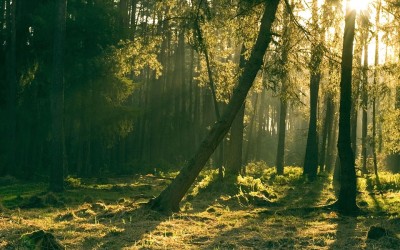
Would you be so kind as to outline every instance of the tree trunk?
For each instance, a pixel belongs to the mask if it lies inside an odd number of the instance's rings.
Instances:
[[[351,143],[354,154],[355,155],[357,155],[357,136],[358,116],[359,100],[362,71],[361,69],[362,65],[362,51],[363,47],[362,40],[363,40],[362,35],[356,42],[354,54],[354,57],[358,67],[354,70],[354,77],[352,81],[352,99],[353,101],[351,109]]]
[[[131,5],[130,22],[130,32],[131,40],[134,41],[135,39],[136,28],[137,22],[136,18],[137,18],[136,14],[137,8],[137,1],[139,0],[131,0]]]
[[[6,3],[6,16],[7,30],[6,63],[6,78],[8,90],[7,97],[7,113],[8,127],[6,137],[8,138],[7,142],[8,146],[7,172],[14,175],[17,174],[16,153],[16,144],[17,108],[16,110],[17,102],[17,76],[16,53],[16,4],[18,3],[16,0],[12,1],[7,0]]]
[[[332,120],[328,129],[329,130],[328,135],[328,141],[326,157],[326,168],[329,173],[330,173],[334,170],[335,160],[336,160],[337,148],[336,146],[338,133],[337,134],[338,123],[338,119],[337,119],[335,110],[337,109],[335,104],[332,99],[328,100],[330,101],[332,107],[331,118]]]
[[[208,50],[205,42],[203,37],[198,18],[195,21],[195,30],[197,34],[197,38],[199,43],[200,49],[200,51],[204,53],[209,81],[208,80],[209,85],[212,95],[216,120],[220,120],[221,117],[220,108],[217,101],[215,85],[213,78],[213,73],[212,73]],[[219,172],[219,179],[222,180],[223,178],[224,147],[224,143],[221,143],[218,147],[218,154],[216,155],[217,161],[216,159],[216,164],[218,168]]]
[[[236,115],[242,106],[257,74],[262,64],[265,52],[271,40],[271,27],[274,20],[279,0],[271,0],[266,3],[257,40],[252,50],[249,60],[246,65],[242,74],[239,79],[239,83],[233,94],[231,99],[220,120],[214,124],[211,130],[202,143],[194,156],[185,167],[183,167],[178,175],[168,187],[156,198],[149,202],[150,207],[155,210],[167,212],[175,211],[179,211],[179,204],[182,199],[196,178],[215,149],[222,140],[228,131]]]
[[[277,174],[279,175],[283,175],[284,173],[284,158],[285,152],[284,154],[285,147],[286,127],[287,103],[287,100],[284,98],[286,97],[281,97],[280,104],[279,123],[278,142],[277,151],[276,162],[276,166]]]
[[[356,178],[353,151],[351,147],[350,132],[351,93],[353,50],[353,46],[355,30],[355,25],[356,11],[348,9],[349,2],[347,2],[343,43],[341,69],[340,94],[339,132],[338,145],[337,144],[340,161],[340,190],[337,203],[338,205],[339,211],[345,214],[353,213],[358,210],[356,202],[356,193],[357,189],[356,184]]]
[[[258,161],[262,159],[262,155],[263,143],[262,143],[266,136],[265,130],[266,124],[266,119],[269,119],[268,113],[269,109],[269,105],[267,105],[266,100],[266,91],[264,87],[262,91],[260,94],[261,95],[259,108],[258,111],[258,128],[256,133],[257,135],[256,142],[256,146],[255,159]],[[267,77],[263,73],[263,86],[265,86]]]
[[[308,176],[310,180],[314,180],[316,177],[318,169],[318,151],[317,128],[317,113],[319,84],[321,76],[320,72],[314,72],[311,74],[310,85],[310,119],[308,133],[307,143],[304,164],[304,174]],[[321,55],[320,61],[322,58],[322,53]],[[312,53],[318,53],[317,51]]]
[[[361,149],[362,167],[362,171],[364,174],[368,174],[367,165],[367,138],[368,122],[367,115],[368,107],[368,92],[367,88],[368,84],[368,35],[369,29],[368,25],[363,24],[365,25],[364,30],[365,34],[363,39],[364,41],[364,55],[362,73],[363,77],[362,82],[362,132]]]
[[[53,63],[53,70],[51,96],[52,136],[50,183],[50,190],[56,192],[63,191],[64,187],[63,184],[64,159],[63,155],[64,151],[64,140],[63,121],[64,117],[63,113],[64,109],[64,51],[65,33],[66,11],[66,0],[58,0],[56,3],[56,16],[54,40]]]
[[[288,73],[284,66],[288,60],[290,46],[290,16],[289,11],[290,6],[286,6],[284,10],[283,21],[283,40],[281,56],[281,67],[284,68],[282,73],[281,80],[280,107],[279,119],[278,138],[278,142],[276,160],[276,168],[278,176],[284,174],[284,168],[285,160],[284,161],[285,152],[286,125],[287,108],[288,100],[287,92],[288,84]]]
[[[251,157],[250,153],[251,149],[251,147],[253,144],[253,140],[254,136],[253,136],[255,128],[256,112],[256,108],[258,105],[258,103],[259,95],[256,95],[253,106],[254,107],[253,112],[251,115],[251,119],[249,125],[248,124],[249,129],[248,134],[248,140],[247,142],[244,162],[246,165],[249,161],[254,159],[254,157]],[[243,172],[244,175],[246,171],[246,170],[244,167]]]
[[[379,0],[377,4],[376,10],[375,29],[376,27],[375,36],[375,41],[374,70],[374,78],[373,80],[374,88],[372,104],[372,143],[373,163],[374,171],[376,178],[379,184],[378,166],[377,162],[376,143],[376,108],[377,88],[378,76],[378,72],[377,68],[379,63],[379,29],[380,17],[381,5],[381,1]]]
[[[230,147],[230,154],[227,160],[228,164],[226,170],[228,174],[235,175],[239,175],[241,171],[242,163],[242,156],[243,134],[243,128],[244,130],[243,122],[245,110],[245,104],[244,102],[235,118],[232,124],[231,130]]]
[[[326,98],[326,109],[324,122],[322,134],[322,140],[321,147],[319,155],[319,162],[320,170],[321,172],[326,170],[326,168],[327,162],[326,164],[327,155],[329,148],[326,146],[330,144],[327,141],[331,139],[332,130],[333,113],[333,109],[332,111],[333,106],[333,102],[331,100],[332,96],[329,92]]]
[[[318,143],[317,126],[318,104],[318,97],[319,87],[321,76],[321,72],[320,67],[323,57],[323,44],[313,44],[311,49],[310,70],[311,74],[310,79],[310,116],[306,149],[304,164],[304,175],[308,176],[309,180],[313,180],[316,178],[318,170]],[[315,32],[317,32],[317,39],[323,42],[324,38],[320,36],[319,32],[323,33],[325,31],[319,29],[318,22],[318,5],[317,0],[312,0],[312,26]]]
[[[235,118],[232,124],[231,131],[231,139],[230,143],[231,147],[230,155],[227,160],[227,173],[233,175],[238,176],[241,172],[242,167],[243,143],[244,120],[245,110],[245,100],[238,113]],[[239,70],[242,70],[244,67],[246,62],[244,56],[246,50],[244,45],[242,45],[239,62]]]

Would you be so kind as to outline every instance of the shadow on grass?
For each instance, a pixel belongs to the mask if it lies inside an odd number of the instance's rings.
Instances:
[[[58,194],[48,193],[44,184],[33,184],[29,186],[18,184],[0,189],[6,194],[1,196],[8,198],[3,203],[7,210],[7,215],[0,214],[4,218],[10,222],[0,230],[1,235],[6,235],[5,240],[10,247],[18,246],[18,240],[22,233],[29,232],[40,229],[49,230],[59,239],[63,238],[63,244],[72,249],[89,249],[99,247],[105,249],[119,249],[125,246],[130,246],[141,240],[146,233],[154,230],[160,222],[164,221],[167,217],[141,207],[140,205],[145,203],[167,184],[166,179],[159,179],[142,177],[122,179],[111,179],[107,181],[88,181],[84,184],[76,183],[75,187],[69,187],[64,193]]]
[[[324,175],[325,176],[319,176],[315,181],[311,182],[304,179],[301,179],[297,182],[293,184],[289,183],[289,186],[284,194],[279,198],[277,202],[283,206],[292,208],[306,205],[308,207],[312,207],[317,205],[321,205],[321,198],[325,195],[329,194],[323,192],[327,190],[330,183],[328,177]],[[330,201],[326,201],[325,204],[328,202]]]
[[[309,235],[302,235],[301,230],[305,226],[301,220],[312,220],[323,214],[328,214],[332,212],[332,207],[328,206],[316,206],[319,204],[326,204],[322,197],[328,186],[328,178],[324,176],[314,182],[308,183],[301,178],[297,181],[283,184],[289,186],[277,200],[271,203],[259,206],[252,204],[240,206],[240,201],[236,201],[236,206],[231,206],[232,202],[221,202],[221,194],[230,196],[234,195],[238,188],[233,181],[225,184],[217,183],[213,183],[202,191],[195,197],[193,202],[195,212],[204,212],[204,208],[208,212],[214,213],[217,216],[226,216],[220,210],[229,206],[229,211],[236,214],[247,213],[243,215],[244,220],[237,225],[219,225],[220,229],[212,238],[202,236],[194,237],[191,242],[193,242],[202,248],[207,249],[234,249],[239,248],[268,249],[300,249],[306,246],[312,245],[317,247],[326,246],[325,240],[318,239],[314,239]],[[214,203],[216,206],[208,204],[202,204],[194,203],[197,200],[219,201]],[[227,221],[237,221],[237,218],[231,218]],[[271,224],[266,222],[271,219],[275,221]]]
[[[337,223],[335,239],[334,243],[330,246],[330,249],[352,249],[363,248],[361,247],[364,242],[363,236],[358,233],[356,233],[357,223],[357,218],[353,217],[350,217],[342,216],[337,219]]]
[[[209,204],[204,204],[203,200],[217,201],[234,209],[239,209],[249,206],[273,208],[279,207],[286,208],[311,207],[325,205],[334,200],[333,196],[328,187],[330,185],[328,176],[324,175],[320,176],[313,182],[308,182],[301,175],[297,168],[295,170],[291,169],[291,172],[282,176],[278,176],[274,174],[270,174],[265,178],[258,176],[258,178],[251,176],[228,176],[221,182],[215,175],[210,177],[205,176],[197,184],[183,202],[182,204],[191,203],[196,211],[201,211],[208,208]],[[234,207],[234,202],[238,205]]]
[[[156,229],[159,224],[168,219],[167,216],[160,214],[142,206],[138,208],[128,211],[120,211],[111,216],[113,222],[109,224],[105,223],[104,225],[109,227],[107,231],[99,240],[95,245],[100,249],[121,249],[125,247],[148,247],[153,245],[151,238],[146,238],[145,235],[150,233]],[[90,239],[83,243],[83,247],[93,247],[93,240]]]
[[[277,249],[317,249],[328,246],[328,238],[332,238],[333,233],[331,228],[325,226],[324,223],[319,221],[320,218],[331,211],[323,209],[299,209],[274,210],[260,209],[256,210],[248,210],[248,215],[244,216],[245,220],[238,223],[229,229],[223,230],[218,234],[214,236],[212,241],[207,242],[202,248],[207,249]]]

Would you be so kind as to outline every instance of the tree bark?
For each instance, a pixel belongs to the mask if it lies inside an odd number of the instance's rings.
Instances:
[[[362,68],[362,51],[363,47],[362,40],[363,40],[362,36],[360,36],[358,42],[356,38],[356,42],[354,54],[354,57],[358,67],[354,70],[354,74],[352,82],[352,99],[353,101],[351,109],[351,143],[354,154],[355,155],[357,155],[357,136],[358,118],[359,98],[362,73],[361,66]]]
[[[284,174],[284,170],[285,158],[284,160],[285,152],[286,124],[287,109],[288,101],[287,91],[288,85],[288,73],[286,69],[284,69],[281,78],[281,83],[280,110],[279,117],[278,138],[278,142],[276,160],[276,166],[277,174],[280,175]],[[281,67],[286,68],[284,67],[288,60],[290,45],[290,16],[289,11],[290,6],[286,6],[284,10],[283,23],[283,40],[281,56]]]
[[[315,32],[317,32],[317,39],[320,40],[318,44],[313,44],[311,49],[310,70],[310,116],[306,149],[304,164],[304,175],[308,176],[309,180],[313,180],[316,178],[318,170],[318,143],[317,126],[318,104],[318,95],[321,76],[321,72],[320,67],[323,57],[323,44],[324,36],[320,36],[319,32],[323,33],[324,29],[319,30],[318,21],[318,4],[316,0],[312,1],[312,26]]]
[[[375,27],[376,28],[375,35],[375,41],[374,70],[374,80],[373,78],[374,90],[372,104],[372,143],[373,163],[374,171],[376,179],[379,184],[378,166],[377,162],[376,143],[376,106],[377,90],[378,76],[378,72],[377,68],[379,63],[379,29],[380,17],[381,5],[381,1],[379,0],[377,4],[376,10]]]
[[[241,173],[242,161],[242,156],[243,134],[243,128],[244,130],[243,122],[245,110],[245,104],[244,102],[235,118],[232,124],[231,130],[230,147],[230,154],[227,160],[227,174],[236,175],[236,176]]]
[[[309,125],[307,142],[305,158],[304,163],[304,174],[307,175],[310,180],[314,180],[316,177],[318,169],[318,151],[317,128],[317,118],[318,98],[319,84],[321,76],[320,72],[312,72],[310,82],[310,118]],[[320,60],[323,58],[321,56]]]
[[[329,101],[332,108],[331,115],[331,121],[330,125],[328,129],[327,148],[326,158],[325,163],[326,161],[326,170],[331,174],[334,169],[334,165],[336,157],[337,150],[336,146],[337,138],[338,119],[337,119],[335,110],[337,109],[335,104],[331,98]]]
[[[350,125],[351,93],[353,51],[353,46],[355,30],[355,25],[356,11],[348,8],[349,2],[347,2],[347,8],[346,12],[342,54],[340,90],[340,101],[339,128],[338,149],[340,161],[340,188],[338,200],[337,202],[339,211],[345,214],[355,213],[358,209],[356,202],[356,193],[357,189],[356,184],[356,177],[353,151],[351,147],[350,130]]]
[[[277,152],[276,161],[276,166],[277,174],[279,175],[283,175],[284,173],[284,158],[285,152],[284,154],[285,148],[286,127],[287,103],[287,99],[286,101],[283,96],[280,101],[279,125]]]
[[[319,164],[320,170],[321,172],[326,170],[326,162],[327,146],[328,134],[331,133],[330,128],[331,128],[332,116],[332,104],[330,100],[330,94],[329,92],[326,98],[326,108],[323,126],[321,146],[319,156]]]
[[[364,39],[363,37],[364,45],[364,53],[362,73],[363,76],[362,81],[362,128],[361,149],[362,167],[362,171],[365,175],[368,173],[367,166],[367,139],[368,121],[367,117],[368,105],[368,68],[368,36],[369,30],[368,24],[364,25]],[[368,22],[364,20],[363,22]]]
[[[150,209],[167,212],[179,211],[179,204],[182,199],[196,178],[215,149],[222,140],[228,131],[236,115],[242,106],[245,99],[262,64],[265,52],[271,40],[271,27],[274,20],[279,0],[271,0],[266,2],[264,13],[261,20],[260,30],[255,44],[252,50],[249,60],[246,65],[242,74],[239,79],[239,83],[233,94],[231,99],[220,120],[214,124],[211,130],[202,143],[194,156],[185,167],[183,167],[178,175],[168,187],[156,198],[149,202]]]
[[[230,150],[231,155],[227,158],[227,173],[233,175],[238,176],[241,172],[242,167],[243,149],[243,138],[244,124],[245,106],[246,102],[244,102],[238,113],[235,118],[232,124],[231,131],[231,139],[230,143],[231,147],[230,146],[231,152]],[[239,70],[242,70],[246,62],[244,56],[246,49],[244,45],[242,45],[239,62]]]
[[[203,37],[198,18],[197,16],[194,25],[194,26],[196,33],[200,48],[200,52],[203,52],[206,62],[207,72],[209,80],[208,82],[212,95],[216,120],[220,120],[221,116],[220,108],[217,100],[216,91],[211,65],[209,57],[208,49]],[[224,143],[221,143],[218,148],[218,155],[216,156],[217,160],[215,161],[219,171],[219,179],[222,180],[223,178],[224,147]]]
[[[245,164],[246,164],[251,160],[249,159],[254,160],[254,154],[252,155],[249,153],[252,151],[252,147],[250,146],[254,145],[253,141],[254,137],[254,133],[256,121],[256,116],[257,108],[259,101],[259,95],[256,95],[253,106],[254,107],[253,112],[250,116],[250,122],[248,126],[249,128],[248,135],[248,139],[246,147],[245,155],[244,160]],[[247,173],[246,172],[246,170],[244,167],[243,169],[243,174]]]
[[[50,181],[50,190],[54,192],[59,192],[64,190],[63,181],[64,175],[64,140],[63,121],[64,117],[63,113],[64,109],[64,50],[65,34],[66,12],[66,0],[58,0],[56,3],[56,25],[54,37],[53,64],[53,69],[51,93],[51,105],[52,127],[51,126],[52,134],[52,139]]]
[[[7,113],[8,127],[6,137],[8,138],[7,142],[8,146],[7,172],[13,175],[17,174],[16,153],[17,146],[16,145],[17,108],[17,75],[16,52],[16,4],[18,3],[16,0],[12,1],[7,0],[6,3],[6,21],[7,25],[6,66],[6,78],[8,90],[7,97]]]
[[[258,126],[256,134],[257,134],[256,142],[256,146],[255,159],[258,161],[262,159],[262,155],[263,143],[262,143],[266,136],[267,136],[265,132],[266,123],[266,119],[269,119],[269,106],[266,102],[266,90],[264,87],[262,91],[260,94],[261,95],[259,108],[258,111]],[[263,72],[263,87],[264,85],[265,87],[267,78]]]

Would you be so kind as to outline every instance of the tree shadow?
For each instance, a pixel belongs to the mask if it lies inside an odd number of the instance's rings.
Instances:
[[[317,249],[322,248],[327,246],[327,238],[332,237],[332,233],[330,228],[326,228],[313,219],[324,214],[329,214],[332,210],[321,207],[322,208],[288,209],[259,209],[248,211],[249,215],[245,216],[246,221],[237,226],[226,230],[222,230],[210,240],[200,246],[204,249],[267,249],[305,249],[303,248]],[[321,237],[314,237],[316,232],[320,233]],[[310,222],[316,222],[315,225]]]
[[[327,176],[319,176],[314,182],[310,182],[304,179],[300,179],[298,183],[291,185],[281,197],[277,201],[281,206],[288,207],[304,207],[304,203],[308,207],[312,207],[320,205],[325,205],[334,200],[330,196],[329,186],[330,184]],[[327,199],[323,201],[320,199],[323,197],[327,197]],[[299,187],[302,191],[297,190]]]
[[[335,240],[335,242],[331,245],[329,249],[351,249],[361,247],[361,246],[364,242],[363,236],[358,233],[356,233],[357,223],[357,218],[353,217],[341,216],[335,220],[337,220],[337,222]]]
[[[366,190],[368,193],[368,197],[370,197],[373,202],[374,209],[378,212],[380,212],[382,213],[384,209],[380,203],[377,197],[376,196],[378,192],[381,197],[381,199],[384,204],[386,204],[386,200],[382,192],[381,190],[380,192],[382,186],[381,185],[379,178],[377,178],[375,179],[376,183],[374,184],[373,180],[369,177],[371,176],[367,176],[366,181]],[[375,187],[376,185],[376,189]]]
[[[145,235],[150,233],[156,229],[158,225],[170,217],[148,209],[145,205],[140,207],[132,210],[116,212],[112,217],[113,222],[109,224],[105,223],[104,225],[109,227],[108,233],[102,236],[97,243],[97,247],[100,249],[121,249],[125,247],[132,247],[149,246],[152,244],[151,239],[146,239]],[[83,243],[83,247],[93,247],[93,240],[90,239]],[[111,215],[106,215],[107,217]]]

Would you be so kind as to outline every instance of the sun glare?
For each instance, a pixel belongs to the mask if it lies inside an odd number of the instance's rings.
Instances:
[[[352,10],[356,10],[358,12],[367,10],[368,6],[371,1],[372,0],[350,0],[349,2],[349,6]]]

